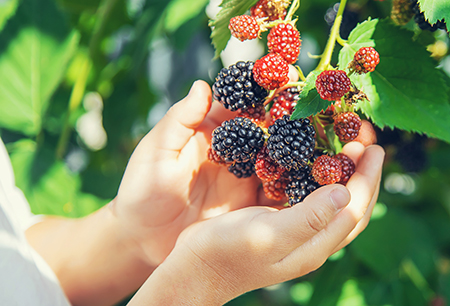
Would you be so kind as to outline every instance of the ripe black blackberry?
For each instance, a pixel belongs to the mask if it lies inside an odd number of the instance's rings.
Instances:
[[[212,136],[211,147],[217,154],[219,156],[226,160],[230,160],[241,163],[246,162],[255,157],[264,144],[264,134],[261,128],[259,127],[248,118],[238,117],[225,121],[219,126],[214,129]]]
[[[306,165],[313,154],[315,145],[315,131],[309,119],[289,120],[291,119],[287,115],[282,118],[275,121],[273,125],[269,126],[268,131],[270,135],[267,142],[267,147],[270,157],[280,165],[288,170],[292,169],[297,170],[301,167]]]
[[[241,163],[237,163],[237,162],[232,164],[228,167],[228,171],[234,174],[236,177],[241,178],[247,178],[255,174],[255,171],[254,164],[253,160],[249,160],[249,161]]]
[[[299,171],[289,171],[289,177],[290,183],[286,186],[285,193],[288,198],[288,203],[292,206],[298,203],[303,201],[306,197],[320,186],[314,179],[311,174],[311,169],[309,166],[301,167]]]
[[[235,64],[221,70],[212,86],[214,99],[218,101],[227,109],[232,111],[236,111],[239,109],[245,109],[248,107],[255,107],[259,104],[262,104],[267,95],[267,91],[256,83],[253,78],[253,72],[254,62],[250,61],[240,61]]]

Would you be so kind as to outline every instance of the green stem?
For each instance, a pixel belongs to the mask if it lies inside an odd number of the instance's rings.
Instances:
[[[300,6],[300,0],[294,0],[290,7],[285,19],[285,20],[289,21],[293,19],[292,18],[294,14],[298,9]]]
[[[324,52],[318,65],[315,70],[321,71],[322,70],[326,70],[330,64],[331,59],[334,49],[336,41],[338,40],[340,27],[342,20],[343,14],[346,4],[347,0],[341,0],[338,11],[327,42]]]
[[[84,96],[85,91],[86,87],[87,79],[91,69],[91,60],[87,57],[83,63],[76,81],[73,87],[70,98],[69,103],[68,109],[65,116],[64,124],[63,129],[59,138],[56,150],[56,156],[61,159],[64,155],[69,141],[70,135],[72,128],[70,118],[72,113],[77,110]]]

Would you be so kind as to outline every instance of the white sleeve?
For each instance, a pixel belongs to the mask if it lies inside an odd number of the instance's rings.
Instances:
[[[29,206],[22,192],[15,186],[12,168],[5,148],[0,138],[0,262],[0,305],[22,306],[42,306],[46,305],[65,306],[70,305],[61,287],[55,274],[44,260],[31,246],[27,241],[25,235],[25,229],[34,221]]]

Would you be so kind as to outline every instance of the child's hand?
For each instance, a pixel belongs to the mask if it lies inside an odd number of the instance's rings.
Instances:
[[[282,210],[265,207],[249,207],[232,212],[192,225],[181,234],[174,249],[165,262],[158,267],[147,282],[137,294],[129,305],[158,305],[162,301],[168,305],[221,305],[235,297],[248,291],[302,276],[320,267],[328,257],[354,239],[366,226],[377,198],[384,153],[380,146],[371,146],[366,149],[359,143],[351,143],[344,147],[344,152],[355,160],[359,160],[355,174],[351,178],[346,188],[338,184],[326,186],[318,189],[306,198],[304,202]]]
[[[165,116],[138,145],[129,162],[117,196],[111,206],[116,215],[133,237],[141,243],[148,259],[154,264],[159,264],[171,251],[179,234],[192,223],[220,214],[248,206],[272,204],[259,188],[260,182],[257,178],[239,179],[227,171],[227,167],[214,165],[207,160],[207,151],[210,141],[212,130],[221,124],[224,120],[234,117],[233,113],[224,109],[219,103],[215,102],[211,110],[211,91],[208,84],[197,80],[186,98],[174,105]]]

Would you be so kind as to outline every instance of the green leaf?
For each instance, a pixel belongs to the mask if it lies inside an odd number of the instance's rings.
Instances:
[[[301,118],[305,118],[309,116],[314,115],[323,110],[327,108],[333,102],[327,101],[322,99],[315,88],[315,81],[317,77],[321,71],[312,71],[307,77],[303,88],[299,96],[299,100],[291,117],[292,120],[296,120]]]
[[[16,142],[9,146],[12,165],[15,173],[16,184],[24,193],[30,205],[32,212],[36,214],[57,215],[72,217],[81,217],[86,215],[106,204],[107,200],[100,199],[90,194],[80,192],[81,181],[79,175],[71,172],[63,162],[54,159],[53,150],[46,149],[38,150],[35,142],[27,139]]]
[[[341,49],[339,56],[339,65],[342,69],[347,67],[354,54],[362,46],[374,46],[380,55],[380,62],[375,71],[366,75],[352,75],[351,79],[359,89],[366,93],[370,101],[359,102],[358,106],[375,124],[381,127],[394,127],[408,131],[423,133],[450,142],[450,110],[448,90],[442,71],[436,68],[436,64],[424,47],[412,41],[412,33],[399,27],[395,26],[388,21],[375,19],[358,25],[349,36],[348,44]]]
[[[302,99],[298,101],[294,112],[291,117],[293,119],[305,118],[318,113],[326,108],[331,105],[332,101],[322,100],[316,89],[313,89],[308,92],[307,96]]]
[[[215,57],[218,58],[221,52],[226,46],[231,36],[231,34],[228,28],[228,25],[231,18],[243,14],[254,5],[256,4],[257,0],[223,0],[221,4],[221,9],[217,15],[216,19],[210,21],[209,25],[213,27],[211,35],[212,42],[215,48]]]
[[[182,0],[173,0],[167,8],[167,14],[165,18],[165,28],[170,32],[174,32],[182,25],[202,12],[209,1],[207,0],[188,1]]]
[[[439,20],[445,19],[447,21],[447,30],[450,30],[450,1],[446,0],[419,0],[420,10],[424,12],[426,20],[428,20],[430,24],[434,24]]]
[[[6,23],[9,19],[9,18],[13,16],[17,8],[18,4],[18,0],[5,0],[7,1],[2,1],[0,4],[0,31],[1,31]]]
[[[74,51],[78,40],[78,35],[67,26],[65,17],[57,9],[53,1],[49,0],[22,0],[15,16],[11,18],[0,35],[0,114],[0,126],[29,135],[36,135],[41,129],[42,116],[47,109],[51,95],[59,84],[65,70],[66,66]]]

